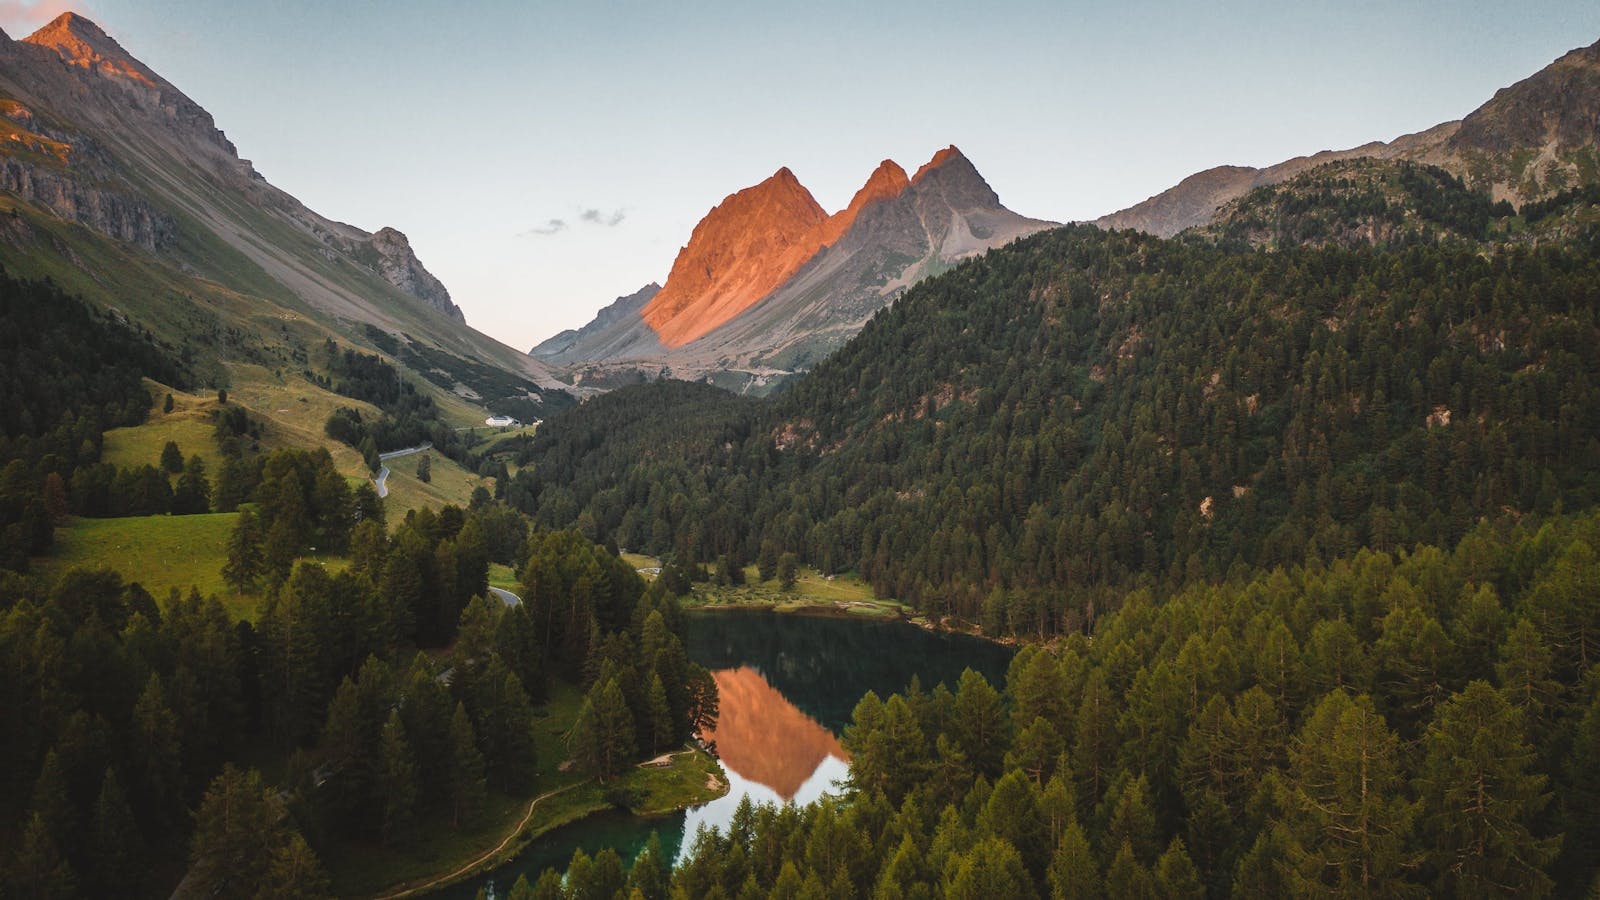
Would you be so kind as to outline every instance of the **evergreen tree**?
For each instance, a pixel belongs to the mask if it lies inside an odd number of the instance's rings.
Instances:
[[[1559,839],[1536,837],[1531,828],[1551,797],[1544,791],[1546,776],[1531,771],[1536,754],[1526,741],[1519,711],[1485,681],[1475,681],[1440,707],[1423,740],[1425,756],[1417,781],[1425,833],[1429,835],[1429,862],[1441,893],[1459,896],[1545,896],[1554,886],[1543,869],[1559,852]]]
[[[1174,837],[1168,847],[1158,859],[1154,872],[1158,897],[1164,900],[1188,900],[1204,897],[1206,892],[1199,873],[1188,854],[1181,838]]]
[[[227,559],[222,570],[223,579],[241,594],[253,589],[259,577],[263,574],[266,563],[258,521],[252,509],[245,509],[239,513],[229,539]]]
[[[659,673],[651,673],[647,694],[647,709],[648,713],[646,721],[649,738],[649,750],[653,753],[658,753],[672,746],[676,735],[676,731],[667,693]]]
[[[635,859],[629,872],[628,885],[630,892],[636,892],[645,900],[667,900],[671,874],[670,863],[664,854],[658,833],[652,831],[645,847]]]
[[[255,895],[256,900],[323,900],[332,896],[330,881],[314,851],[299,833],[291,833],[278,849],[273,852],[263,880]]]
[[[173,474],[181,472],[184,467],[184,458],[176,442],[168,440],[163,448],[160,458],[160,465],[163,471]]]
[[[408,843],[415,837],[419,788],[417,766],[398,710],[392,710],[382,732],[382,767],[378,785],[379,793],[383,800],[382,836],[387,845],[400,845]]]
[[[274,792],[264,787],[258,773],[253,770],[245,772],[228,765],[213,781],[206,792],[196,813],[195,828],[190,846],[190,883],[205,896],[252,897],[265,882],[276,852],[288,839],[284,824],[285,812]]]
[[[799,564],[798,556],[793,553],[784,553],[778,560],[776,571],[780,589],[785,592],[790,592],[796,588]]]
[[[1149,870],[1138,859],[1131,844],[1123,842],[1107,869],[1105,880],[1106,896],[1134,900],[1156,900],[1159,896],[1156,883]]]
[[[431,457],[427,454],[422,454],[418,460],[416,466],[415,474],[418,481],[425,483],[431,482]]]
[[[108,895],[119,892],[136,892],[146,869],[142,837],[126,797],[116,779],[115,770],[107,768],[103,779],[100,793],[95,805],[89,836],[90,868],[88,881],[93,891]]]
[[[204,462],[199,456],[195,455],[190,457],[184,467],[173,496],[173,512],[178,515],[206,513],[210,511],[211,488]]]
[[[59,898],[66,900],[77,896],[77,878],[54,839],[50,836],[48,827],[41,816],[34,813],[24,831],[7,874],[6,882],[11,896],[52,900]]]
[[[1403,897],[1420,894],[1420,886],[1406,882],[1405,874],[1416,862],[1409,845],[1418,807],[1402,791],[1399,741],[1365,695],[1352,699],[1340,690],[1327,695],[1314,709],[1291,746],[1287,788],[1283,800],[1290,884],[1297,894],[1329,890],[1380,897]]]
[[[1055,850],[1048,871],[1052,897],[1058,900],[1087,900],[1101,896],[1101,886],[1098,868],[1092,848],[1080,825],[1074,820],[1067,825]]]
[[[453,826],[458,828],[473,824],[482,810],[486,797],[485,766],[470,719],[463,704],[458,702],[450,724],[451,759],[450,778],[451,820]]]

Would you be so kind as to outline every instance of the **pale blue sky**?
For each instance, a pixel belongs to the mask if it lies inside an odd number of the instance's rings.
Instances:
[[[519,348],[586,321],[600,305],[665,275],[696,221],[726,195],[788,165],[829,210],[840,208],[885,156],[912,170],[947,143],[961,146],[1012,210],[1054,220],[1089,218],[1130,205],[1201,169],[1224,163],[1256,165],[1395,136],[1464,115],[1495,92],[1571,49],[1600,40],[1600,2],[1501,2],[1067,2],[862,2],[456,3],[423,0],[241,3],[222,0],[88,0],[73,5],[204,106],[264,175],[321,213],[372,230],[388,224],[409,234],[422,261],[445,282],[473,325]],[[0,25],[17,38],[60,11],[54,0],[0,0]]]

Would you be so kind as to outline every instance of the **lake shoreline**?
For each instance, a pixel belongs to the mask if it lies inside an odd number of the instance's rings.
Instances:
[[[892,608],[878,601],[823,601],[806,599],[784,600],[769,600],[752,598],[736,600],[691,600],[682,604],[683,611],[691,613],[718,612],[764,612],[783,615],[907,624],[935,634],[959,635],[1006,647],[1020,647],[1024,642],[1012,637],[997,638],[984,634],[976,625],[962,627],[965,623],[951,624],[936,622],[924,615],[907,615],[903,604]]]

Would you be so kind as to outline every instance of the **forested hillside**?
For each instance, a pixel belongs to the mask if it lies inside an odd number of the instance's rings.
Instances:
[[[1535,247],[1458,241],[1384,249],[1372,246],[1260,249],[1071,227],[1021,241],[919,286],[790,392],[764,407],[666,385],[625,389],[553,418],[523,452],[512,498],[548,525],[580,523],[591,537],[688,560],[753,559],[767,546],[798,553],[826,571],[857,569],[880,593],[1007,631],[1044,634],[1081,628],[1131,583],[1175,584],[1373,549],[1386,552],[1421,541],[1450,545],[1479,521],[1586,508],[1600,496],[1600,430],[1599,232],[1590,227]]]
[[[851,752],[851,792],[812,807],[741,809],[725,833],[702,832],[667,883],[647,854],[627,873],[614,853],[573,858],[564,894],[556,874],[514,887],[512,899],[611,896],[631,885],[648,897],[1092,898],[1594,896],[1600,882],[1600,565],[1594,551],[1600,517],[1592,514],[1534,529],[1477,526],[1450,551],[1426,545],[1395,553],[1364,551],[1335,561],[1267,572],[1224,585],[1197,584],[1158,600],[1146,591],[1130,592],[1090,639],[1078,634],[1050,648],[1029,646],[1014,658],[1002,692],[968,669],[959,684],[861,700],[843,740]]]

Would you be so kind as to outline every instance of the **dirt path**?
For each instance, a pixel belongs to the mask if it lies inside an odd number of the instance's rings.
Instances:
[[[635,764],[637,768],[649,768],[664,767],[670,764],[674,758],[695,753],[697,751],[693,748],[688,748],[680,751],[665,753],[655,758]]]
[[[497,846],[450,873],[433,878],[425,882],[380,895],[374,900],[397,900],[433,889],[467,875],[502,852],[525,828],[538,804],[549,798],[586,784],[586,780],[541,794],[531,801],[525,814]]]

